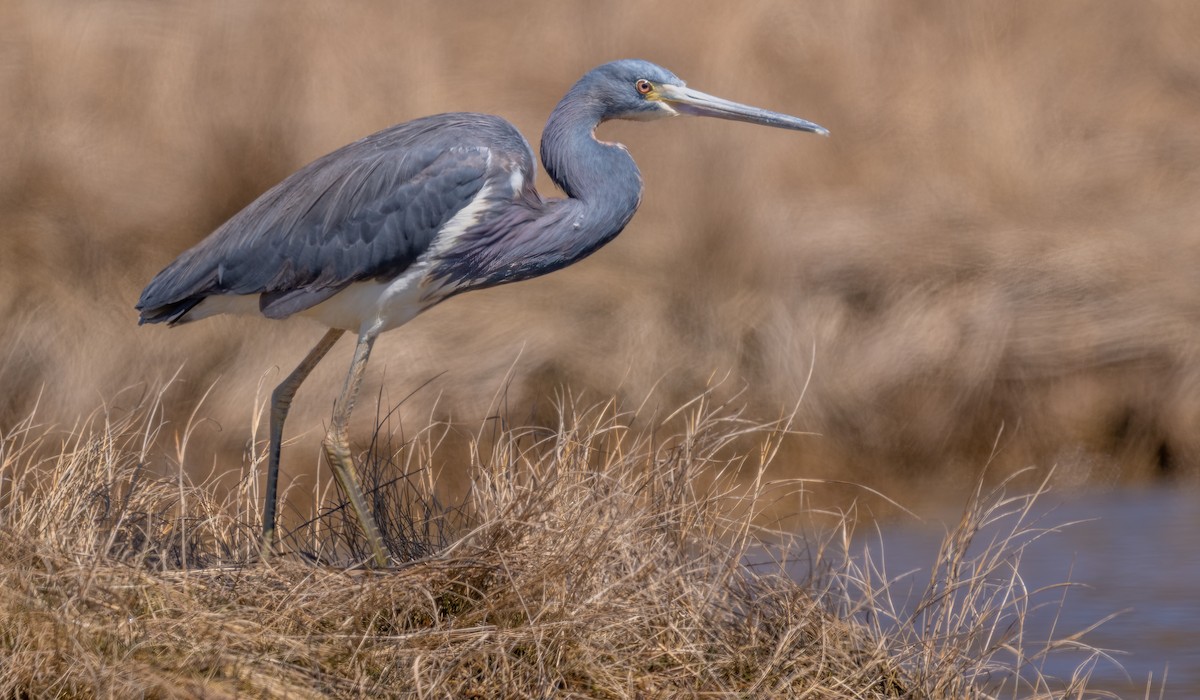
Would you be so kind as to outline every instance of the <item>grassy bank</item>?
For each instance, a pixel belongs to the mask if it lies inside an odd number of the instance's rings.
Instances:
[[[682,431],[664,430],[670,417],[626,412],[614,404],[559,401],[557,429],[522,428],[491,420],[471,442],[468,495],[453,505],[438,501],[432,464],[445,428],[435,424],[409,437],[395,429],[378,433],[366,456],[366,477],[396,568],[363,571],[364,546],[334,493],[326,493],[309,518],[295,518],[275,557],[258,559],[258,458],[252,449],[234,488],[189,481],[188,425],[164,425],[157,395],[128,412],[101,411],[69,430],[37,425],[36,415],[2,436],[0,450],[0,696],[292,697],[355,696],[477,697],[902,697],[1086,697],[1087,665],[1072,679],[1043,679],[1037,670],[1048,653],[1083,643],[1074,637],[1046,643],[1022,637],[1023,617],[1036,596],[1023,588],[1017,571],[1023,545],[1044,533],[1024,521],[1034,496],[1008,497],[999,491],[972,500],[959,526],[949,534],[921,604],[908,616],[898,614],[881,557],[850,556],[853,518],[822,513],[809,502],[820,484],[766,483],[762,476],[789,426],[749,422],[735,407],[703,395],[677,409]],[[762,525],[781,500],[792,502],[808,524],[803,538]],[[999,522],[1006,536],[973,548],[972,537],[986,524]]]

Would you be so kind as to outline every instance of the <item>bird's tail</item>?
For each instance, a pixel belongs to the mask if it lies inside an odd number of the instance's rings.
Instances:
[[[185,315],[205,298],[204,296],[196,296],[160,305],[147,307],[140,302],[135,308],[140,312],[139,325],[150,323],[166,323],[171,326],[182,322]]]

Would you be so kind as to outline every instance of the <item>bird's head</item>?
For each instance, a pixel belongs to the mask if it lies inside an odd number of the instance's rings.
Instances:
[[[683,81],[666,69],[644,60],[626,59],[604,64],[590,71],[579,80],[565,99],[584,100],[598,108],[601,121],[612,119],[650,120],[681,115],[705,116],[828,135],[828,131],[816,124],[799,118],[729,101],[688,88]]]

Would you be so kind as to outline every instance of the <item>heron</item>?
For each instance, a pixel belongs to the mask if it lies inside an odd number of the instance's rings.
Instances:
[[[144,289],[136,306],[140,323],[178,325],[225,313],[259,314],[273,320],[307,316],[329,329],[272,393],[262,539],[263,556],[269,555],[275,537],[278,476],[284,423],[298,388],[346,331],[358,335],[353,357],[322,444],[323,451],[369,545],[375,567],[389,566],[383,540],[361,490],[346,430],[376,337],[456,294],[542,276],[583,259],[620,234],[642,201],[643,179],[625,146],[600,140],[593,133],[600,123],[613,119],[652,120],[683,115],[704,116],[827,135],[827,129],[803,119],[722,99],[690,88],[670,71],[644,60],[628,59],[602,64],[583,75],[553,109],[541,136],[541,156],[546,172],[565,197],[545,198],[535,188],[536,167],[532,148],[515,127],[501,117],[472,113],[443,113],[389,127],[325,155],[285,178],[159,272]]]

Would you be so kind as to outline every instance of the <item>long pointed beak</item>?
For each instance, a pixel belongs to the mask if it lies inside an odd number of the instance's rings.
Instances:
[[[812,122],[795,117],[737,103],[685,87],[666,84],[658,87],[659,98],[682,114],[711,117],[744,122],[779,128],[809,132],[824,136],[830,135],[828,130]]]

